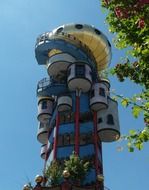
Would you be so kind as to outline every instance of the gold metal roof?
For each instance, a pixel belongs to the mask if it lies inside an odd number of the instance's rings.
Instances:
[[[97,66],[98,71],[100,71],[106,68],[109,64],[111,60],[111,51],[110,44],[108,40],[105,35],[95,28],[95,27],[87,25],[77,24],[67,24],[69,25],[64,25],[59,27],[52,32],[53,34],[57,34],[63,32],[71,35],[78,39],[80,41],[86,46],[90,49],[92,54],[95,59]]]

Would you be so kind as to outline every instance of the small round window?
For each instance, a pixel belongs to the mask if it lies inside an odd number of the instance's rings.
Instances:
[[[58,28],[56,32],[57,34],[63,31],[63,27],[59,27],[61,28]]]
[[[94,30],[97,35],[101,35],[101,33],[98,29],[94,29]]]
[[[81,24],[77,24],[74,26],[78,29],[82,29],[83,27],[83,25]]]

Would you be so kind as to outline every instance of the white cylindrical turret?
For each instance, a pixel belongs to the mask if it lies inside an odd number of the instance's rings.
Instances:
[[[90,97],[90,106],[93,111],[98,111],[104,109],[106,109],[108,106],[107,98],[108,94],[108,89],[107,85],[103,82],[101,80],[101,82],[93,84]]]
[[[108,101],[109,106],[108,109],[99,111],[97,113],[97,122],[98,134],[101,141],[106,142],[110,142],[118,140],[120,136],[120,130],[118,114],[118,105],[116,101],[112,99],[109,98]]]
[[[48,133],[50,129],[49,123],[41,123],[40,121],[37,134],[37,140],[42,144],[46,144],[48,139]]]
[[[72,108],[72,100],[71,96],[67,95],[62,95],[58,97],[57,106],[58,111],[61,112],[66,111],[70,111]]]
[[[40,155],[42,159],[46,159],[47,148],[47,144],[44,144],[41,146],[41,150]]]
[[[67,67],[75,61],[75,58],[67,53],[58,53],[54,55],[50,56],[50,51],[49,53],[50,58],[49,56],[49,58],[47,62],[47,68],[49,76],[51,76],[55,78],[56,79],[60,77],[60,75],[63,75],[66,70],[67,72]]]
[[[48,123],[50,118],[51,118],[52,113],[53,111],[53,107],[54,99],[51,97],[40,97],[38,101],[38,114],[37,118],[40,122],[44,123]]]
[[[68,67],[68,75],[67,73],[68,77],[67,80],[68,84],[68,88],[72,91],[75,91],[77,89],[81,90],[83,92],[88,92],[90,90],[92,81],[92,77],[91,70],[90,66],[84,63],[80,62],[76,62],[72,64]]]

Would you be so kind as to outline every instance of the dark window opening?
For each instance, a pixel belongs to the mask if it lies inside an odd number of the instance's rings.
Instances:
[[[112,115],[110,114],[108,115],[107,116],[107,124],[112,125],[114,125],[114,120]]]
[[[63,27],[59,27],[61,28],[58,28],[56,32],[57,34],[62,32],[63,31]]]
[[[45,124],[41,123],[40,122],[39,129],[44,127],[44,125]]]
[[[102,118],[99,118],[98,120],[98,124],[103,122]]]
[[[63,139],[63,145],[65,146],[66,145],[70,145],[70,136],[67,132],[67,134],[64,134]]]
[[[42,109],[47,109],[47,101],[43,101],[42,104]]]
[[[103,88],[99,88],[99,95],[103,96],[104,98],[105,96],[105,89]]]
[[[80,136],[80,145],[92,144],[93,143],[93,139],[92,132],[87,132],[89,133],[82,133]]]
[[[63,146],[63,135],[59,135],[58,138],[58,146]]]
[[[79,119],[80,123],[84,123],[92,120],[93,119],[92,114],[91,112],[87,112],[83,113],[80,113],[80,118]]]
[[[77,24],[74,26],[78,29],[82,29],[83,27],[83,25],[81,24]]]
[[[95,93],[94,88],[91,92],[90,98],[91,96],[91,98],[95,96]]]
[[[86,139],[86,134],[81,134],[80,139],[80,145],[82,145],[86,144],[87,138]]]
[[[74,145],[75,141],[74,133],[71,133],[70,136],[70,145]]]
[[[69,133],[71,134],[68,133],[64,133],[66,134],[62,134],[58,136],[58,146],[60,147],[74,145],[75,144],[74,140],[75,142],[74,137],[74,133]]]
[[[71,113],[62,113],[60,116],[60,124],[64,124],[67,123],[65,124],[70,123],[74,122],[74,113],[73,112]]]
[[[101,33],[98,29],[94,29],[94,30],[97,35],[101,35]]]
[[[84,77],[85,75],[85,65],[76,65],[76,77]]]

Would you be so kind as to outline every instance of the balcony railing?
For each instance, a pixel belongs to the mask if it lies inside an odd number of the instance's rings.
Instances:
[[[84,44],[74,36],[63,32],[56,34],[58,33],[54,33],[54,34],[51,32],[48,32],[44,33],[40,35],[39,36],[36,41],[36,46],[34,47],[38,47],[37,46],[41,44],[39,43],[44,43],[50,40],[55,39],[63,39],[67,41],[72,43],[73,44],[77,47],[81,49],[86,52],[88,56],[95,62],[96,62],[96,61],[90,49]]]
[[[51,77],[47,78],[44,78],[40,81],[38,82],[37,89],[37,96],[39,95],[43,95],[45,96],[47,94],[52,95],[56,95],[56,97],[59,93],[60,92],[66,91],[66,83],[62,83],[61,81],[61,83],[56,81]]]
[[[52,84],[54,81],[52,78],[43,78],[43,79],[39,81],[37,87],[37,92],[39,89],[43,89]]]

